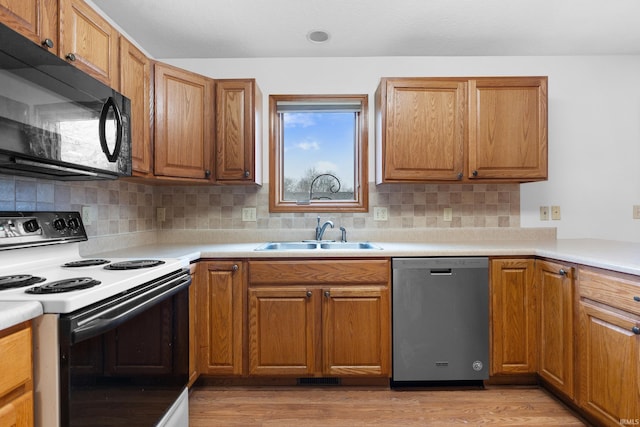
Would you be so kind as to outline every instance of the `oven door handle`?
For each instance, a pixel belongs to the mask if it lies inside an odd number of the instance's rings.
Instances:
[[[95,317],[78,326],[71,331],[71,343],[74,344],[79,342],[102,334],[118,326],[165,299],[170,297],[176,294],[182,290],[189,287],[191,283],[191,278],[189,274],[182,276],[178,279],[152,288],[147,292],[139,294],[132,298],[124,300],[119,304],[109,308]]]

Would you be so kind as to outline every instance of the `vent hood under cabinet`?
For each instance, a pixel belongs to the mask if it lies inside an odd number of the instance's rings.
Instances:
[[[60,180],[80,180],[111,179],[131,175],[130,100],[121,94],[5,26],[0,23],[0,173]]]

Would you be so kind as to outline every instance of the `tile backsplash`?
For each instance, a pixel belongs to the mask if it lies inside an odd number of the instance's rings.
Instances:
[[[146,231],[174,229],[210,230],[231,229],[283,229],[314,228],[317,214],[285,213],[268,213],[268,183],[262,187],[244,186],[154,186],[124,180],[110,181],[66,182],[0,175],[0,210],[81,210],[83,206],[90,206],[95,221],[86,226],[89,236],[104,236]],[[386,184],[377,186],[369,183],[369,213],[329,213],[320,215],[323,220],[332,220],[342,226],[359,229],[414,228],[478,228],[492,227],[515,228],[520,227],[520,186],[516,184]],[[242,210],[246,207],[256,207],[257,222],[242,222]],[[387,207],[389,221],[374,221],[373,206]],[[165,208],[165,221],[157,223],[155,210],[159,207]],[[444,221],[443,208],[452,208],[452,221]]]

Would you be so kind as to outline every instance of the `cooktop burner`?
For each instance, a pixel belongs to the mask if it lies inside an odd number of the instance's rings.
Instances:
[[[46,278],[28,275],[12,275],[10,276],[4,276],[0,277],[0,290],[16,288],[23,287],[42,282],[46,280]]]
[[[46,285],[39,286],[25,290],[26,293],[35,294],[41,294],[60,293],[89,288],[100,284],[101,282],[88,277],[82,277],[78,278],[66,279],[44,284]]]
[[[106,264],[110,262],[109,260],[103,259],[88,259],[84,260],[80,260],[76,261],[68,262],[62,265],[62,267],[71,267],[69,268],[81,267],[94,266]]]
[[[110,264],[104,267],[105,269],[110,270],[128,270],[153,267],[164,264],[166,262],[159,260],[152,260],[144,259],[142,260],[134,260],[118,262]]]

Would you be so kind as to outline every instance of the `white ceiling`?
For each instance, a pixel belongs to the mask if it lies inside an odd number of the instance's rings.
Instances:
[[[640,0],[297,0],[92,0],[95,4],[155,58],[323,57],[408,56],[579,55],[640,54]],[[330,33],[329,42],[314,45],[305,38],[311,30],[324,30]]]

